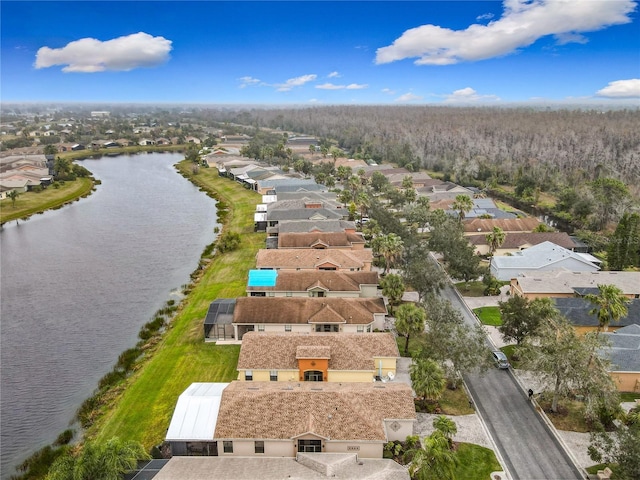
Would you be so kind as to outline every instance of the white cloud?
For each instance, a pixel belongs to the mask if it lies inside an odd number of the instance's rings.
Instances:
[[[239,79],[241,83],[241,84],[239,88],[244,88],[248,86],[260,84],[262,82],[258,79],[254,78],[250,76],[245,76],[240,78]]]
[[[423,99],[423,97],[421,96],[416,95],[412,93],[406,93],[395,99],[396,102],[404,103],[418,101]]]
[[[345,87],[342,85],[337,85],[330,83],[323,83],[325,84],[316,85],[315,88],[327,90],[337,90],[342,89]]]
[[[327,77],[330,78],[338,78],[342,76],[336,71],[329,73]]]
[[[315,88],[328,90],[340,90],[342,89],[353,90],[369,88],[367,84],[356,84],[354,83],[346,85],[338,85],[330,83],[324,83],[316,86]]]
[[[627,80],[620,80],[611,82],[605,87],[597,92],[595,94],[602,97],[615,98],[631,98],[640,97],[640,79],[629,79]]]
[[[172,41],[168,40],[161,36],[155,37],[143,32],[134,34],[120,37],[111,40],[103,41],[92,38],[85,38],[71,42],[61,48],[54,49],[44,46],[37,51],[35,65],[36,69],[46,68],[58,65],[67,65],[61,70],[65,72],[76,72],[89,73],[105,71],[128,71],[136,68],[157,66],[169,60],[169,53],[172,49]]]
[[[376,53],[376,63],[381,64],[416,57],[415,65],[446,65],[466,61],[475,61],[505,55],[532,44],[542,37],[553,35],[565,42],[573,36],[573,40],[585,41],[579,32],[597,31],[612,25],[631,23],[630,13],[636,9],[636,3],[632,0],[504,0],[504,12],[501,18],[490,22],[486,25],[474,24],[463,30],[453,30],[434,25],[425,25],[407,30],[389,46],[379,48]]]
[[[309,82],[314,81],[318,76],[314,74],[307,74],[309,75],[304,75],[297,77],[289,79],[284,83],[273,85],[277,87],[277,91],[282,91],[280,92],[289,91],[294,87],[301,86]]]
[[[381,90],[383,93],[391,95],[393,95],[397,92],[394,90],[392,90],[388,88],[385,88]]]
[[[480,21],[483,20],[489,20],[493,18],[494,16],[494,14],[490,13],[485,13],[487,14],[478,15],[480,16],[476,17],[476,20]]]
[[[444,103],[480,103],[500,101],[500,98],[494,95],[481,95],[477,93],[472,87],[467,87],[462,89],[457,90],[452,93],[445,96]]]

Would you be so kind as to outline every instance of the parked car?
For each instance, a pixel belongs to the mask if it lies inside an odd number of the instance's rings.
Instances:
[[[510,366],[507,356],[501,351],[499,350],[495,350],[497,351],[492,351],[492,357],[497,368],[502,369],[508,369]]]

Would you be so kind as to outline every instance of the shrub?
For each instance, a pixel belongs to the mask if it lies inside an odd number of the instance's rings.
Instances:
[[[235,232],[224,232],[220,237],[217,242],[217,248],[219,252],[223,253],[233,251],[239,247],[241,238],[239,234]]]

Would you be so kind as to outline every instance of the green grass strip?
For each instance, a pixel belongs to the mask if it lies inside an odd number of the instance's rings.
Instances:
[[[11,199],[7,198],[0,201],[0,224],[19,219],[23,219],[37,213],[41,213],[47,210],[58,208],[90,193],[94,185],[94,179],[88,178],[78,178],[74,181],[67,181],[57,189],[52,186],[50,186],[40,192],[21,192],[15,202],[15,207],[12,203]]]
[[[237,361],[240,346],[220,346],[204,342],[203,323],[210,302],[217,298],[233,298],[245,295],[248,270],[255,266],[255,256],[258,250],[264,247],[265,235],[253,232],[253,215],[256,205],[261,201],[259,194],[242,188],[239,184],[228,179],[219,177],[216,169],[201,168],[197,175],[192,175],[190,163],[181,162],[178,169],[196,184],[210,193],[214,192],[217,199],[228,206],[224,228],[242,235],[239,250],[215,256],[180,306],[171,327],[147,360],[143,361],[138,371],[128,379],[120,392],[114,392],[114,400],[104,408],[101,416],[87,434],[103,442],[115,435],[122,439],[139,441],[148,449],[164,440],[178,396],[193,382],[228,382],[237,378]]]
[[[492,450],[478,445],[466,443],[458,443],[457,457],[460,461],[454,473],[454,478],[458,479],[477,480],[485,480],[491,478],[490,474],[495,471],[502,471],[502,468]]]
[[[480,307],[473,310],[484,325],[497,326],[502,325],[500,310],[498,306],[487,306],[483,307]]]

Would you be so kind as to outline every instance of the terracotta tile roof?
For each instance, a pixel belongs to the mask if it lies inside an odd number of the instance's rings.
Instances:
[[[398,348],[392,333],[351,334],[347,333],[338,335],[320,333],[314,334],[248,332],[244,335],[238,362],[238,369],[294,369],[298,368],[297,358],[329,358],[329,370],[375,370],[374,357],[399,357]],[[328,353],[323,350],[315,352],[300,349],[315,349],[322,348],[328,350],[329,356],[313,356]]]
[[[550,241],[569,250],[575,248],[575,243],[566,232],[519,232],[517,233],[509,233],[505,235],[505,240],[499,249],[511,249],[520,248],[527,245],[536,245],[546,241]],[[479,235],[471,235],[467,237],[469,242],[475,245],[487,245],[486,234]]]
[[[384,419],[400,419],[415,420],[416,416],[411,387],[402,383],[388,383],[384,384],[364,383],[292,382],[285,384],[277,382],[236,382],[231,383],[223,392],[214,438],[221,439],[292,439],[307,433],[334,440],[355,440],[386,441]]]
[[[387,313],[383,298],[307,298],[285,297],[238,297],[236,301],[234,312],[233,323],[250,324],[262,323],[281,324],[331,323],[368,324],[373,322],[375,313]]]
[[[493,227],[498,227],[507,232],[530,232],[538,226],[541,222],[533,217],[525,217],[527,218],[505,219],[485,219],[475,218],[471,220],[465,220],[463,223],[465,233],[488,233],[492,231]]]
[[[331,346],[314,345],[316,346],[299,346],[296,348],[295,359],[331,359]]]
[[[278,248],[282,249],[291,248],[325,248],[346,247],[350,248],[355,244],[364,244],[365,240],[361,233],[333,232],[312,232],[308,233],[280,233],[278,237]]]
[[[263,249],[258,251],[256,258],[256,264],[257,268],[304,269],[317,269],[320,265],[327,264],[331,264],[340,269],[346,269],[355,268],[359,269],[370,268],[370,264],[372,260],[372,249],[352,250],[328,249],[329,250],[302,249],[298,250],[294,249]]]
[[[271,287],[259,286],[247,287],[247,291],[303,292],[311,290],[318,287],[331,292],[357,292],[361,290],[361,285],[377,285],[379,282],[378,272],[372,271],[349,272],[316,270],[279,270],[277,274],[275,286]]]

